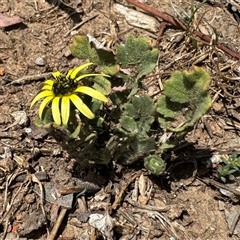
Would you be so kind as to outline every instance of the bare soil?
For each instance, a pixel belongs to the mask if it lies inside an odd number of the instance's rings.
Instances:
[[[240,124],[239,105],[240,89],[239,85],[240,67],[239,60],[216,47],[215,40],[222,43],[234,52],[240,52],[239,8],[238,1],[223,1],[219,4],[208,0],[197,12],[188,32],[177,29],[168,24],[161,35],[153,29],[141,29],[132,22],[127,22],[126,17],[113,12],[114,2],[69,0],[60,1],[40,0],[11,1],[1,0],[0,10],[3,15],[12,18],[16,15],[22,19],[20,23],[11,23],[0,28],[0,203],[0,239],[160,239],[212,239],[223,240],[240,238],[240,225],[238,221],[240,212],[238,187],[240,179],[236,175],[228,185],[215,178],[216,168],[222,156],[228,156],[235,152],[239,152],[239,134]],[[154,46],[159,49],[159,60],[155,72],[143,80],[150,94],[154,97],[161,93],[161,82],[167,79],[174,70],[189,70],[194,64],[203,67],[211,74],[212,82],[209,91],[213,100],[213,107],[196,125],[177,148],[166,153],[166,160],[169,164],[166,175],[159,177],[151,176],[144,169],[142,159],[129,166],[116,165],[114,170],[103,167],[88,169],[78,169],[78,165],[44,129],[37,128],[33,123],[37,113],[36,109],[29,109],[30,103],[45,79],[54,71],[64,72],[83,63],[71,55],[68,45],[76,34],[89,34],[113,50],[116,44],[123,44],[128,35],[143,36],[149,38]],[[168,1],[151,0],[141,2],[177,18],[176,12]],[[209,43],[194,36],[192,29],[199,29],[205,34],[210,36],[213,40]],[[172,2],[190,14],[191,0]],[[147,13],[125,1],[118,2],[145,14]],[[159,25],[163,22],[161,18],[156,18]],[[194,49],[194,42],[199,45]],[[195,5],[201,3],[196,0]]]

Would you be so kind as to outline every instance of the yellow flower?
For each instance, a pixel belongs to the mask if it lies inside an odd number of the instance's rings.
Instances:
[[[83,102],[77,93],[83,93],[88,95],[103,102],[107,102],[108,100],[103,94],[97,91],[92,88],[85,86],[79,86],[78,83],[83,78],[91,76],[108,76],[104,74],[87,74],[79,75],[79,72],[93,63],[86,63],[74,69],[69,70],[65,76],[59,72],[53,72],[52,75],[54,80],[50,79],[46,80],[41,90],[34,98],[31,103],[30,108],[40,99],[44,98],[40,105],[39,110],[39,117],[42,118],[43,111],[47,104],[51,101],[52,114],[54,122],[58,125],[67,125],[69,119],[70,111],[70,100],[79,111],[89,119],[93,119],[94,115],[87,105],[83,103]]]

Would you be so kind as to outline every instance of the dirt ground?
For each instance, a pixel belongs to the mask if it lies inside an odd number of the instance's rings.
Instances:
[[[194,48],[190,33],[167,24],[162,34],[158,34],[163,20],[155,17],[155,26],[150,29],[136,26],[135,20],[125,20],[132,14],[122,15],[116,12],[114,1],[49,0],[1,0],[0,6],[0,103],[0,239],[7,239],[128,239],[184,239],[213,240],[240,239],[240,214],[238,185],[240,180],[237,175],[228,185],[215,178],[216,167],[222,156],[228,156],[235,152],[239,152],[240,130],[239,100],[240,94],[240,66],[239,59],[218,48],[214,43],[216,39],[234,53],[240,52],[240,4],[236,1],[206,1],[195,15],[190,29],[198,29],[212,39],[209,43],[196,37],[198,47]],[[80,60],[71,55],[68,45],[76,34],[89,34],[113,50],[116,44],[123,44],[128,35],[148,37],[159,50],[159,60],[153,76],[143,80],[151,96],[160,93],[161,82],[167,79],[172,71],[189,69],[194,65],[203,67],[211,74],[212,82],[209,91],[213,101],[212,109],[199,121],[191,132],[185,137],[185,141],[172,151],[166,152],[166,160],[169,164],[166,174],[160,177],[151,176],[144,169],[141,160],[129,166],[116,165],[114,170],[102,167],[98,168],[79,170],[77,164],[45,130],[37,128],[33,123],[38,110],[29,108],[32,99],[38,91],[45,78],[55,71],[64,72],[81,64]],[[140,1],[177,19],[177,14],[169,0]],[[190,14],[191,0],[173,2],[174,6],[179,6]],[[126,1],[119,0],[118,3],[149,16],[147,13]],[[3,15],[9,17],[8,22],[4,21]],[[201,2],[195,1],[195,7]]]

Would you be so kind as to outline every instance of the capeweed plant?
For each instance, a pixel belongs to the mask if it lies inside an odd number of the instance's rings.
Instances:
[[[44,98],[39,110],[42,126],[48,129],[51,133],[73,157],[83,163],[108,164],[113,161],[123,164],[130,164],[138,160],[144,161],[144,166],[152,173],[156,175],[163,174],[167,166],[161,156],[164,151],[177,145],[182,138],[211,106],[211,100],[207,92],[207,88],[210,82],[210,77],[204,69],[196,67],[190,72],[185,71],[172,73],[170,79],[163,83],[164,87],[164,94],[160,96],[156,102],[146,93],[141,89],[141,80],[155,68],[158,56],[158,50],[152,48],[149,41],[145,38],[129,36],[124,45],[116,47],[116,55],[103,49],[98,49],[91,44],[86,36],[76,36],[70,46],[72,55],[82,60],[91,62],[69,72],[64,76],[59,73],[53,74],[63,87],[65,81],[72,80],[75,85],[67,94],[69,108],[65,104],[64,94],[58,96],[57,104],[51,100],[56,96],[53,86],[54,78],[51,83],[46,81],[41,92],[33,100],[32,105],[41,98]],[[159,140],[165,132],[172,132],[172,138],[161,144]],[[95,66],[98,73],[86,67]],[[51,91],[48,96],[45,91]],[[69,96],[76,95],[73,99]],[[79,98],[82,102],[80,106]]]

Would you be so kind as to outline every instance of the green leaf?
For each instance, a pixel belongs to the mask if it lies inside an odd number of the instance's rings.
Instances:
[[[178,71],[176,71],[172,74],[170,79],[164,83],[164,94],[169,97],[172,102],[185,103],[197,103],[201,102],[201,100],[206,97],[207,93],[206,90],[210,83],[210,77],[208,73],[202,68],[196,67],[193,68],[195,69],[191,72],[183,71],[184,72]],[[199,96],[201,99],[198,99]]]
[[[79,124],[76,129],[74,131],[70,136],[71,138],[75,139],[79,136],[81,128],[81,127]]]
[[[141,121],[145,120],[149,118],[154,114],[155,110],[154,102],[153,101],[149,95],[145,94],[145,95],[137,97],[138,96],[133,96],[131,102],[132,103],[128,103],[124,104],[123,109],[124,107],[124,115],[127,115],[134,118],[135,119],[140,119]]]
[[[149,154],[155,151],[156,147],[156,143],[154,138],[148,138],[143,140],[139,140],[139,139],[135,137],[133,138],[132,138],[128,145],[125,146],[124,150],[119,158],[119,161],[123,164],[131,164],[137,160],[142,159],[142,158],[144,155]]]
[[[119,121],[121,125],[121,126],[123,129],[125,131],[131,135],[133,135],[137,134],[138,131],[137,124],[132,117],[127,116],[123,116]]]
[[[130,75],[124,74],[123,75],[127,83],[127,84],[136,83],[137,83],[139,79],[148,74],[155,68],[158,56],[158,50],[151,47],[148,39],[140,37],[138,38],[133,37],[135,36],[129,36],[126,41],[126,42],[124,46],[120,46],[120,45],[116,47],[116,55],[118,59],[122,69],[130,69]]]
[[[87,37],[88,36],[82,35],[76,35],[73,42],[69,45],[72,55],[80,59],[90,59],[91,62],[96,63],[100,60],[99,59],[96,50],[93,48],[91,46]]]
[[[137,97],[138,96],[132,96],[131,101],[123,105],[123,115],[120,120],[120,124],[122,121],[126,122],[126,119],[133,121],[135,123],[136,131],[134,132],[139,140],[147,139],[149,137],[148,133],[151,127],[151,125],[154,121],[154,118],[155,108],[153,100],[151,99],[149,95],[145,94],[145,95]],[[129,130],[129,136],[132,136],[132,131],[134,130]]]
[[[221,179],[225,184],[226,182],[226,178],[225,177],[221,177]]]
[[[136,140],[132,142],[131,147],[134,151],[135,153],[140,154],[148,154],[156,149],[156,143],[154,138],[146,138],[148,139],[140,140],[136,139]]]
[[[236,168],[232,169],[228,171],[228,175],[229,175],[237,171],[238,171],[238,169],[234,169]]]
[[[108,75],[112,75],[111,76],[115,75],[119,72],[120,68],[120,66],[116,64],[114,65],[112,65],[108,64],[110,65],[101,65],[100,67],[102,72],[103,72]]]
[[[211,99],[207,92],[207,88],[210,82],[210,76],[203,68],[195,67],[192,72],[182,71],[184,72],[177,71],[172,74],[170,79],[163,83],[164,89],[164,95],[160,96],[157,103],[158,106],[157,111],[160,115],[158,120],[162,127],[168,130],[175,132],[181,132],[189,128],[193,127],[196,122],[208,111],[211,106]]]
[[[93,86],[96,90],[100,92],[104,95],[109,95],[111,92],[111,82],[109,80],[102,76],[95,76],[93,80],[94,84]]]
[[[48,108],[46,107],[43,112],[42,117],[42,119],[39,118],[35,119],[34,124],[38,127],[42,127],[49,124],[53,122],[53,119],[52,112],[51,108]]]
[[[114,54],[105,50],[101,49],[95,49],[89,42],[89,40],[87,36],[83,35],[76,35],[72,43],[69,45],[72,55],[80,59],[89,59],[91,63],[92,62],[100,66],[101,71],[109,75],[114,75],[118,73],[119,69],[120,69],[118,64],[116,64],[116,62]]]

